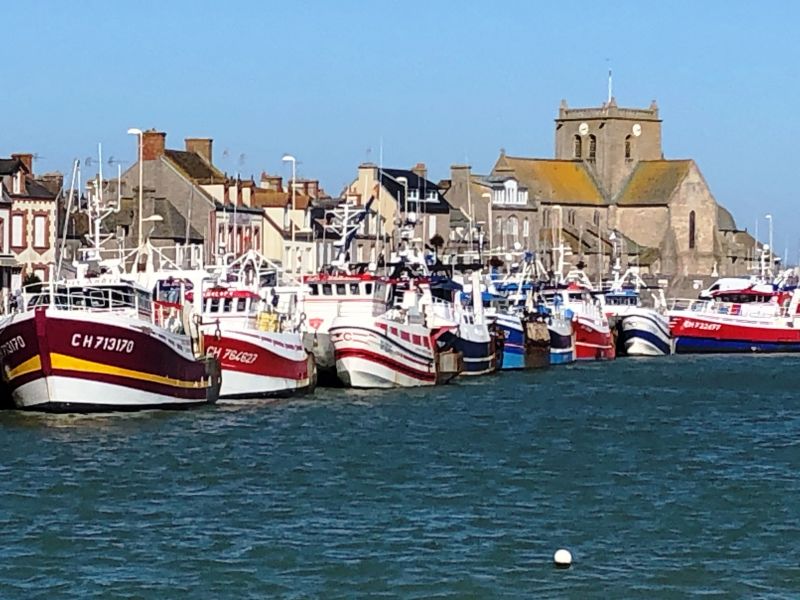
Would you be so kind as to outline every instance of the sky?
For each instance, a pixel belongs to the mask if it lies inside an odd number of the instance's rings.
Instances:
[[[35,171],[70,171],[73,159],[95,158],[101,142],[104,156],[131,165],[136,156],[136,138],[125,133],[129,127],[166,131],[168,147],[181,148],[185,137],[213,137],[215,164],[228,173],[258,177],[262,170],[290,177],[290,166],[281,162],[283,153],[296,155],[298,176],[319,179],[327,192],[337,196],[366,160],[401,169],[424,161],[433,180],[449,177],[449,165],[468,162],[476,173],[489,173],[502,147],[509,155],[553,157],[554,123],[562,97],[571,106],[598,106],[606,99],[608,67],[613,69],[614,94],[620,107],[646,107],[655,98],[663,120],[663,145],[666,158],[694,158],[719,202],[731,210],[739,227],[753,231],[758,220],[760,238],[767,242],[765,213],[774,214],[776,252],[788,248],[791,263],[800,256],[800,230],[797,226],[798,176],[795,154],[800,143],[800,39],[796,35],[800,2],[608,2],[348,1],[174,0],[62,1],[33,0],[6,5],[0,45],[6,58],[0,85],[0,157],[15,152],[36,153]]]

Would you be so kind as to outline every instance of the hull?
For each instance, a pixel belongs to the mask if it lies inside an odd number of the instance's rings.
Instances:
[[[679,353],[723,353],[778,352],[800,352],[800,331],[791,325],[800,326],[795,319],[769,319],[760,323],[755,319],[751,319],[747,322],[738,321],[733,318],[711,318],[696,314],[689,316],[671,316],[671,330],[675,340],[675,350]]]
[[[345,317],[334,320],[330,330],[330,338],[335,350],[337,375],[345,386],[357,388],[385,388],[431,386],[443,382],[437,370],[437,354],[433,348],[432,331],[420,325],[409,325],[388,320],[377,319],[370,322],[365,319]]]
[[[207,354],[219,360],[222,371],[222,381],[220,399],[249,398],[285,397],[314,390],[316,375],[313,357],[305,351],[300,336],[296,334],[245,330],[224,330],[218,334],[206,331],[204,335],[204,345]]]
[[[479,326],[465,326],[461,325],[457,333],[446,331],[439,337],[440,349],[445,350],[451,350],[461,354],[463,358],[463,369],[461,376],[477,376],[492,373],[497,370],[497,355],[495,338],[489,333],[488,328]]]
[[[520,318],[516,316],[498,314],[496,318],[496,325],[503,334],[502,349],[502,360],[500,364],[500,369],[507,370],[523,369],[526,367],[525,354],[525,340],[526,338]]]
[[[576,359],[581,361],[598,360],[614,360],[616,353],[613,336],[611,330],[606,326],[599,326],[595,322],[581,318],[579,315],[575,324],[576,336]]]
[[[548,328],[550,339],[550,365],[557,365],[568,364],[576,361],[575,346],[575,335],[572,322],[565,319],[553,319],[548,324]]]
[[[631,356],[663,356],[672,354],[674,350],[672,338],[670,332],[668,319],[663,315],[655,311],[639,310],[635,312],[621,317],[619,327],[622,346],[626,355]]]
[[[192,355],[188,338],[171,334],[146,322],[116,314],[38,309],[14,315],[4,321],[0,335],[0,349],[3,377],[16,408],[57,412],[80,412],[166,408],[182,408],[216,402],[221,382],[218,362],[213,359],[196,360]]]
[[[318,385],[335,387],[341,386],[341,382],[338,378],[337,374],[335,352],[329,333],[307,332],[303,334],[303,343],[306,350],[313,354],[316,367]]]

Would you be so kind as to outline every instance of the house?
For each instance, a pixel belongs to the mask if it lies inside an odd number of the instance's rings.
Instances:
[[[411,233],[412,244],[429,245],[434,236],[440,236],[446,245],[450,237],[450,207],[437,184],[427,178],[427,170],[423,162],[410,169],[382,168],[370,163],[359,165],[357,178],[345,189],[346,199],[352,202],[354,206],[364,206],[372,197],[371,213],[362,223],[354,252],[356,261],[374,261],[377,257],[378,242],[396,247],[400,244],[399,234],[402,226],[406,226]]]
[[[64,178],[59,174],[48,174],[37,178],[33,172],[33,154],[13,154],[9,159],[0,159],[0,178],[2,182],[5,208],[8,208],[8,199],[11,203],[7,218],[0,226],[2,230],[3,246],[2,252],[10,252],[21,269],[12,275],[12,287],[16,288],[21,285],[23,275],[35,275],[41,280],[48,279],[50,267],[55,263],[55,252],[57,232],[57,201]]]

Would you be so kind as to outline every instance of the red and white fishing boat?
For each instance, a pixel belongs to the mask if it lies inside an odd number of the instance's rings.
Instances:
[[[204,353],[219,360],[222,370],[221,399],[284,397],[313,390],[316,382],[316,370],[313,356],[304,349],[301,334],[288,330],[289,324],[271,311],[257,293],[245,286],[234,283],[229,285],[219,284],[203,290],[202,308],[199,317],[195,316]],[[194,289],[183,293],[187,302],[194,302]],[[170,305],[163,301],[159,304],[162,310]],[[162,292],[165,286],[163,281],[160,286]]]
[[[366,322],[385,313],[391,306],[393,289],[388,279],[368,274],[323,274],[305,276],[301,305],[303,313],[301,321],[306,349],[313,352],[321,379],[328,383],[334,382],[337,378],[336,356],[330,333],[334,320],[340,317],[349,317]]]
[[[600,299],[592,296],[591,292],[587,288],[571,282],[566,289],[560,289],[543,291],[542,295],[550,306],[562,310],[567,317],[571,314],[575,336],[575,352],[577,360],[613,360],[616,356],[616,351],[614,337]]]
[[[669,313],[671,331],[678,353],[757,352],[800,352],[800,291],[786,292],[776,291],[768,284],[747,284],[743,289],[712,292],[712,300],[673,300]]]
[[[17,408],[58,412],[79,412],[165,408],[180,408],[216,402],[220,386],[219,364],[212,358],[196,359],[190,337],[169,331],[154,322],[150,293],[147,289],[118,279],[103,280],[81,280],[30,287],[23,293],[21,310],[0,320],[0,362],[3,379]]]
[[[427,326],[424,314],[417,304],[416,291],[406,291],[401,305],[375,317],[351,316],[336,317],[330,327],[330,339],[334,347],[338,377],[346,386],[358,388],[382,388],[427,386],[446,383],[462,371],[462,355],[454,351],[442,351],[437,348],[437,340],[444,332],[457,330],[459,324],[455,322],[433,329]]]

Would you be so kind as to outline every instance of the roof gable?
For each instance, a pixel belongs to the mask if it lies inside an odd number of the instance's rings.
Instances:
[[[402,201],[407,186],[409,194],[407,201],[408,211],[432,213],[448,213],[451,209],[442,194],[439,186],[430,180],[420,176],[412,170],[381,168],[379,174],[381,184],[393,197],[398,202]],[[401,177],[406,179],[407,183],[405,186],[396,180]],[[418,193],[419,203],[413,198],[413,190]],[[429,194],[435,194],[433,199],[428,198]]]
[[[667,205],[674,191],[687,175],[692,164],[692,160],[658,160],[654,161],[639,161],[616,199],[616,204],[620,206],[657,205]]]

